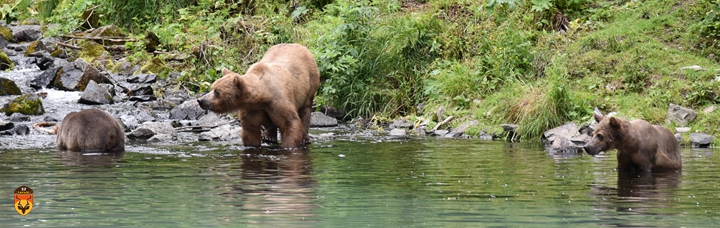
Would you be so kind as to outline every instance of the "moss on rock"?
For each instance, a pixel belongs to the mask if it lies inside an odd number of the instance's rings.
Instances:
[[[90,41],[86,41],[81,44],[81,49],[78,54],[79,58],[81,58],[87,62],[91,62],[104,54],[108,53],[103,46],[97,43]]]
[[[33,42],[27,47],[27,48],[25,52],[25,56],[28,56],[33,53],[37,51],[48,50],[47,48],[42,41],[38,40],[37,40]]]
[[[14,64],[11,59],[7,56],[8,55],[1,50],[0,51],[0,70],[4,70],[14,68]]]
[[[45,113],[41,99],[37,95],[33,94],[25,94],[4,105],[0,110],[0,112],[4,112],[9,116],[15,113],[19,113],[27,115],[41,115]]]
[[[141,68],[141,72],[144,73],[151,73],[160,74],[164,69],[165,71],[166,67],[165,63],[162,59],[158,58],[153,58],[153,59],[149,61]]]
[[[4,78],[0,77],[0,96],[13,95],[20,95],[21,91],[14,81]]]
[[[1,26],[0,24],[0,35],[1,35],[8,41],[13,41],[13,35],[12,30],[4,26]]]

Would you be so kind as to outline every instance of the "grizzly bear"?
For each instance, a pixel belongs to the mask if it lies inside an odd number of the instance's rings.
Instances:
[[[113,117],[104,111],[97,109],[88,109],[78,112],[71,112],[65,116],[60,125],[55,127],[51,132],[40,128],[40,126],[45,126],[50,125],[44,122],[32,125],[39,131],[46,132],[52,134],[57,134],[56,141],[57,149],[62,150],[86,152],[96,151],[101,152],[124,152],[125,135],[121,124]]]
[[[311,143],[308,134],[311,109],[315,94],[320,84],[320,76],[314,57],[307,48],[299,44],[280,44],[271,47],[260,61],[250,66],[244,75],[233,72],[225,68],[222,69],[222,77],[212,84],[211,91],[197,100],[202,109],[220,113],[238,112],[239,119],[242,127],[241,138],[245,146],[259,146],[263,142],[277,142],[277,132],[279,128],[282,141],[282,148],[296,148]],[[262,127],[266,130],[261,133]]]
[[[643,120],[638,120],[628,121],[620,118],[612,117],[605,117],[596,109],[594,115],[594,119],[599,123],[593,133],[592,139],[584,146],[584,150],[591,155],[595,155],[602,151],[608,151],[613,149],[617,149],[618,170],[625,171],[635,171],[646,172],[668,170],[680,169],[682,165],[681,155],[678,143],[675,137],[667,128],[657,125],[653,125]]]

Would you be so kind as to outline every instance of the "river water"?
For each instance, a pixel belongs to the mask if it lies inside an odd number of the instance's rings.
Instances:
[[[0,223],[2,227],[345,227],[400,227],[417,226],[440,227],[549,227],[568,226],[717,227],[720,222],[720,193],[716,176],[719,172],[718,159],[711,150],[683,149],[683,171],[645,175],[618,173],[613,168],[616,164],[614,151],[605,156],[551,156],[536,145],[462,139],[419,139],[349,138],[317,142],[305,150],[251,149],[228,143],[183,143],[179,145],[159,145],[130,143],[123,155],[82,154],[69,152],[56,152],[53,148],[27,149],[0,149]],[[13,190],[23,184],[34,189],[35,204],[30,214],[21,216],[13,210]]]

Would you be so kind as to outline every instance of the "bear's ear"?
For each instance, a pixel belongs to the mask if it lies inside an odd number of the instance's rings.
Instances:
[[[621,121],[618,119],[614,117],[610,117],[609,122],[610,126],[614,128],[619,128],[621,125]]]
[[[594,115],[593,115],[595,119],[598,123],[601,122],[604,117],[600,111],[599,111],[597,107],[596,107],[594,111]]]
[[[234,73],[228,69],[224,67],[223,67],[221,71],[222,75],[222,76],[226,76],[227,74]]]
[[[242,91],[244,89],[244,85],[241,78],[239,77],[233,77],[233,83],[239,91]]]

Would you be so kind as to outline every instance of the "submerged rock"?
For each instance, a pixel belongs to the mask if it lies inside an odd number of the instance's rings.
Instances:
[[[20,89],[15,82],[9,79],[0,77],[0,96],[13,95],[20,95],[22,94]]]
[[[331,127],[339,125],[337,119],[328,116],[320,112],[312,112],[311,115],[310,127]]]
[[[713,141],[714,141],[714,137],[711,135],[704,133],[691,133],[689,136],[691,143],[692,147],[699,148],[708,148]]]
[[[4,112],[8,115],[12,115],[14,113],[21,113],[27,115],[41,115],[45,113],[42,102],[39,97],[35,94],[25,94],[4,105],[0,110],[0,112]]]
[[[549,149],[550,153],[577,153],[577,147],[575,143],[574,143],[563,135],[555,135]]]

